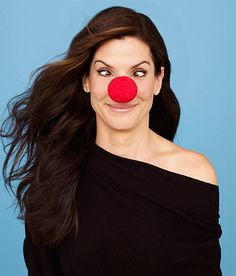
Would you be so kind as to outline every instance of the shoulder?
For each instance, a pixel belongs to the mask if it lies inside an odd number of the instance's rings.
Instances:
[[[210,160],[203,154],[199,152],[192,150],[180,147],[181,148],[177,151],[176,158],[178,159],[180,166],[180,170],[182,169],[185,174],[192,177],[197,179],[214,185],[218,185],[217,175],[214,167]]]
[[[155,154],[156,156],[155,161],[156,165],[170,171],[197,179],[198,180],[206,182],[214,185],[218,185],[217,175],[212,163],[210,161],[205,155],[199,152],[189,149],[185,148],[170,141],[160,136],[155,136],[157,137],[156,148],[158,149]]]

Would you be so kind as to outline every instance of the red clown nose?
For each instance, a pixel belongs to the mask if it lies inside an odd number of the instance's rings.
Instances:
[[[137,86],[135,82],[129,77],[125,76],[122,76],[112,79],[108,86],[108,93],[111,98],[116,102],[122,103],[131,101],[136,96],[137,92]]]

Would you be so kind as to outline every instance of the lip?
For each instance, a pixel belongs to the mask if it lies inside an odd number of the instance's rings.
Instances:
[[[118,105],[106,104],[109,106],[110,110],[112,110],[114,112],[121,113],[125,113],[129,112],[134,109],[137,104],[133,105]]]

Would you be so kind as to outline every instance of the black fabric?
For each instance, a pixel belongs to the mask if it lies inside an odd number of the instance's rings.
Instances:
[[[54,275],[77,276],[103,275],[120,276],[132,275],[185,276],[218,276],[222,275],[220,267],[221,252],[219,240],[222,233],[219,221],[219,190],[218,186],[164,169],[141,161],[125,158],[111,153],[94,143],[83,173],[76,195],[78,205],[80,226],[79,238],[75,239],[72,231],[60,244],[54,251],[50,250],[45,247],[39,247],[32,244],[29,233],[27,233],[24,243],[24,252],[25,260],[30,276],[44,275],[49,276]]]

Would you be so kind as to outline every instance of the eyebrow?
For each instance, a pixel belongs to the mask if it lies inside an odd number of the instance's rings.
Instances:
[[[139,63],[135,65],[131,66],[132,69],[144,63],[147,63],[149,65],[151,64],[147,61],[145,60],[143,61],[142,61]],[[104,64],[104,65],[113,69],[113,66],[112,66],[101,60],[97,60],[93,63],[95,64],[96,62],[100,62]]]

